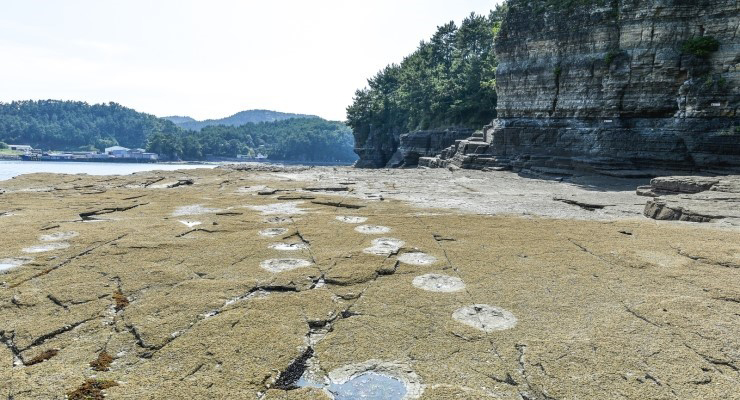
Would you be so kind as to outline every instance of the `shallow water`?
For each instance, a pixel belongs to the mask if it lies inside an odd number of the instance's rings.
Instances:
[[[355,377],[342,384],[331,383],[326,385],[310,381],[302,377],[296,384],[298,387],[326,388],[333,395],[335,400],[355,400],[359,399],[368,400],[401,400],[406,395],[407,391],[405,384],[401,381],[392,377],[372,372],[366,372]]]
[[[168,171],[172,170],[206,168],[214,168],[216,165],[188,165],[166,164],[107,163],[89,162],[68,162],[0,161],[0,181],[9,179],[23,174],[38,173],[53,173],[76,174],[82,173],[92,175],[126,175],[138,172],[158,170]]]

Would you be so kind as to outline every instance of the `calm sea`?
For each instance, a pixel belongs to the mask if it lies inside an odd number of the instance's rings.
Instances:
[[[170,170],[204,168],[214,168],[216,165],[186,165],[164,164],[137,164],[119,163],[79,162],[44,162],[22,161],[0,161],[0,181],[6,180],[19,175],[24,174],[43,172],[52,173],[77,174],[82,173],[93,175],[127,175],[136,172],[156,170]]]

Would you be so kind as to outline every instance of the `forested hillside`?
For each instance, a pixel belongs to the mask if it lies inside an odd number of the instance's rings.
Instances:
[[[142,148],[146,146],[148,136],[161,133],[176,134],[182,131],[171,122],[127,108],[115,103],[99,104],[90,104],[83,102],[45,100],[41,101],[17,101],[9,103],[0,103],[0,141],[15,144],[28,144],[36,148],[62,150],[86,150],[101,149],[115,145],[119,145],[131,148]]]
[[[240,112],[228,117],[220,119],[211,119],[202,121],[198,121],[190,117],[174,116],[163,118],[173,122],[184,129],[193,130],[200,130],[208,126],[224,125],[231,126],[239,126],[251,123],[272,122],[295,118],[319,118],[311,115],[285,113],[267,110],[249,110]]]
[[[494,38],[500,26],[503,10],[500,6],[488,16],[472,14],[458,27],[454,22],[441,26],[430,40],[421,42],[417,50],[398,64],[391,64],[368,81],[368,87],[357,91],[353,103],[347,110],[348,125],[354,130],[356,139],[361,144],[370,135],[392,135],[422,129],[446,127],[480,127],[490,122],[495,116],[496,101],[495,82],[496,61],[493,50]]]
[[[101,151],[106,147],[117,145],[133,148],[145,148],[171,159],[200,160],[211,158],[233,158],[239,155],[255,155],[259,153],[276,160],[324,162],[353,162],[357,158],[352,150],[354,142],[351,129],[341,122],[330,122],[317,117],[284,119],[276,122],[246,123],[239,126],[208,126],[199,131],[180,128],[172,122],[113,103],[91,105],[83,102],[47,100],[43,101],[20,101],[9,103],[0,103],[0,142],[15,144],[27,144],[42,150],[76,150]],[[262,117],[296,115],[269,112]]]
[[[189,131],[183,134],[157,134],[150,138],[148,150],[172,157],[197,160],[209,156],[231,158],[240,154],[253,155],[260,153],[276,160],[283,160],[317,162],[354,162],[357,158],[353,151],[354,142],[351,129],[341,122],[328,121],[318,118],[294,118],[275,122],[251,123],[236,127],[220,125],[206,127],[199,131]]]

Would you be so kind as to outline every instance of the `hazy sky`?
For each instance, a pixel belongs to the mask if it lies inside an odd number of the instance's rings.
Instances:
[[[318,115],[326,118],[342,120],[355,90],[365,86],[367,79],[388,63],[397,62],[415,49],[420,40],[430,37],[439,25],[452,20],[458,23],[472,11],[486,14],[499,0],[260,0],[119,0],[0,0],[0,102],[25,99],[63,99],[102,102],[114,101],[141,111],[159,115],[188,115],[198,119],[224,117],[241,110],[257,108]]]

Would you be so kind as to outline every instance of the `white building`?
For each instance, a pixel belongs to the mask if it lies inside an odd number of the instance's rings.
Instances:
[[[9,144],[8,147],[11,150],[20,151],[29,152],[34,149],[29,145],[15,145]]]

